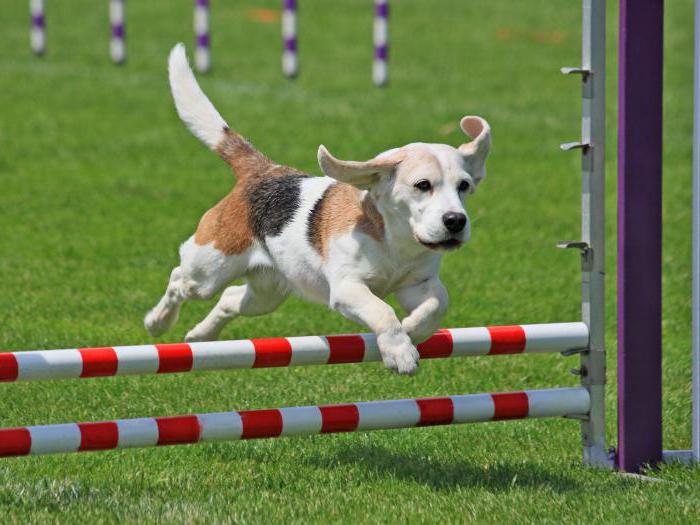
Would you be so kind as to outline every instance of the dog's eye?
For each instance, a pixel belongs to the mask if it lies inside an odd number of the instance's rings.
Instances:
[[[430,191],[432,187],[431,183],[427,180],[422,180],[414,184],[414,187],[419,190],[423,192],[425,192]]]
[[[458,191],[461,192],[465,192],[469,190],[470,188],[470,183],[466,180],[462,180],[459,185],[458,187]]]

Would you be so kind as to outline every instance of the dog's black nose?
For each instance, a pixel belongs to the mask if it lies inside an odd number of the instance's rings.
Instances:
[[[442,218],[445,226],[448,231],[452,233],[458,233],[462,231],[466,225],[467,219],[466,215],[462,213],[449,212],[444,214]]]

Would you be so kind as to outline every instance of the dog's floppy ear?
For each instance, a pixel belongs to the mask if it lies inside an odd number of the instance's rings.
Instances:
[[[476,116],[464,116],[460,122],[460,127],[464,132],[474,140],[461,145],[458,149],[462,155],[467,165],[467,169],[476,185],[486,176],[485,162],[490,150],[491,144],[491,130],[489,125],[483,118]]]
[[[341,182],[347,183],[361,189],[368,189],[380,179],[381,175],[389,173],[394,170],[401,161],[403,157],[397,152],[383,155],[367,161],[350,161],[340,160],[331,155],[323,145],[320,145],[318,151],[318,161],[321,169],[325,175]]]

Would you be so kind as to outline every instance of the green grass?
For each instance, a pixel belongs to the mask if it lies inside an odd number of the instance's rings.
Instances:
[[[580,64],[580,6],[574,1],[402,0],[392,10],[391,86],[379,91],[370,84],[370,5],[356,0],[301,2],[301,78],[290,84],[279,73],[279,26],[250,19],[250,8],[277,8],[277,1],[214,2],[213,71],[201,83],[228,121],[274,159],[318,174],[314,156],[319,142],[344,158],[367,158],[387,148],[417,140],[460,144],[457,122],[463,114],[483,114],[494,128],[494,145],[487,179],[469,203],[475,233],[468,247],[445,258],[442,274],[453,299],[445,326],[568,321],[579,317],[579,260],[553,247],[557,240],[577,237],[579,225],[579,157],[558,152],[558,144],[578,138],[580,109],[578,80],[558,75],[558,67]],[[4,2],[0,10],[0,345],[5,350],[147,343],[142,315],[160,297],[181,241],[190,234],[202,213],[228,190],[233,181],[224,164],[198,144],[176,117],[168,91],[165,64],[168,49],[177,41],[191,42],[191,2],[129,2],[129,64],[119,69],[107,62],[107,2],[49,2],[49,53],[40,60],[29,54],[27,2]],[[636,522],[697,523],[700,518],[700,471],[668,466],[653,474],[673,483],[644,483],[581,467],[579,433],[575,421],[549,420],[59,456],[0,461],[0,521],[5,522],[390,522],[581,523]],[[528,356],[424,363],[416,378],[396,377],[376,364],[19,384],[0,387],[0,426],[6,426],[573,385],[575,358]],[[666,448],[688,448],[690,432],[690,190],[692,66],[692,1],[667,2],[665,99],[664,406]],[[615,444],[615,164],[617,12],[610,1],[608,43],[608,259],[609,441]],[[327,309],[292,299],[270,317],[235,320],[224,334],[231,338],[352,332],[359,328]],[[177,328],[163,340],[178,341],[212,304],[188,303]]]

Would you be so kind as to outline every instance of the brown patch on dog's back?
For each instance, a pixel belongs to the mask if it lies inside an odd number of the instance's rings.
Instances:
[[[237,183],[231,192],[202,216],[194,237],[195,243],[199,245],[213,243],[214,247],[228,256],[242,253],[249,248],[253,240],[253,236],[249,221],[249,206],[246,197],[249,185],[276,166],[244,138],[235,131],[225,128],[223,140],[214,149],[232,168],[237,179]]]
[[[382,217],[368,193],[362,198],[362,192],[349,184],[335,183],[327,188],[323,195],[316,203],[311,211],[308,219],[307,236],[310,243],[323,258],[327,257],[328,246],[331,239],[355,229],[378,241],[384,239],[384,225]]]
[[[199,245],[213,243],[214,247],[228,256],[242,253],[250,247],[255,237],[252,221],[253,217],[251,199],[256,193],[256,189],[272,178],[285,176],[302,177],[307,175],[290,168],[273,162],[260,152],[249,142],[235,131],[225,127],[224,138],[214,149],[232,168],[237,179],[236,185],[231,192],[216,205],[205,213],[200,222],[194,236],[195,243]]]
[[[233,191],[212,208],[205,213],[200,222],[195,234],[195,243],[199,245],[205,245],[213,242],[214,247],[228,256],[239,254],[247,250],[253,241],[253,237],[248,218],[249,214],[247,201],[244,197],[243,184],[238,184]]]

